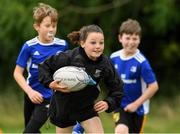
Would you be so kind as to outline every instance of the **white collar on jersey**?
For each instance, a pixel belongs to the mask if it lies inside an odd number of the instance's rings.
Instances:
[[[55,37],[51,43],[43,43],[38,39],[38,35],[36,38],[36,39],[39,44],[45,46],[49,46],[54,44]]]
[[[134,57],[134,56],[140,52],[140,51],[141,50],[137,49],[136,53],[132,55],[127,57],[127,56],[124,55],[124,50],[122,50],[124,49],[120,50],[120,58],[123,60],[128,60]]]

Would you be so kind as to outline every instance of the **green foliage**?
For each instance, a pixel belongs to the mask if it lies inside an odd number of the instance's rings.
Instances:
[[[177,11],[178,10],[178,6],[176,4],[176,0],[157,0],[149,7],[151,8],[150,11],[152,14],[149,20],[151,24],[152,27],[154,27],[153,29],[156,34],[163,34],[163,35],[167,33],[169,29],[170,30],[173,29],[176,24],[180,21],[179,19],[179,15]]]
[[[171,45],[165,46],[167,47],[163,49],[163,56],[165,60],[169,63],[174,63],[178,62],[178,58],[180,58],[180,52],[179,54],[180,48],[179,44],[175,43],[177,42],[173,42],[171,43],[169,44]],[[174,58],[175,57],[177,58]]]
[[[67,34],[74,30],[78,30],[84,25],[94,24],[98,24],[103,30],[105,35],[105,41],[106,45],[105,52],[108,56],[113,52],[121,48],[121,46],[118,42],[117,38],[119,26],[120,26],[121,22],[129,18],[137,19],[140,23],[142,27],[143,32],[142,41],[140,48],[141,50],[146,56],[150,61],[156,73],[158,78],[162,84],[165,78],[164,76],[171,76],[178,71],[178,62],[180,58],[178,51],[179,49],[180,40],[178,36],[180,24],[179,8],[180,5],[178,0],[157,0],[149,1],[135,0],[137,1],[129,0],[97,0],[93,1],[75,0],[67,0],[63,1],[55,0],[51,1],[47,0],[42,1],[54,7],[58,10],[60,15],[59,20],[57,35],[57,37],[66,39]],[[0,85],[4,88],[12,79],[12,75],[15,64],[16,59],[21,48],[24,42],[32,38],[37,35],[36,31],[32,27],[33,23],[32,14],[33,7],[37,5],[38,2],[43,2],[40,0],[35,1],[29,0],[12,0],[0,0],[0,11],[1,15],[0,24],[0,39],[1,43],[0,47],[1,51],[0,60],[1,67],[0,72],[1,76],[11,76],[4,78],[0,77]],[[176,78],[171,78],[170,83],[176,82]],[[75,47],[70,44],[70,48]]]

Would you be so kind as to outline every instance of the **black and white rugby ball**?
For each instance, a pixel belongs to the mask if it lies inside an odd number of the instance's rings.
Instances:
[[[92,79],[92,78],[88,76],[88,75],[84,70],[83,68],[74,66],[67,66],[63,67],[59,69],[54,73],[53,78],[55,80],[60,81],[61,84],[63,84],[67,85],[69,90],[72,92],[81,90],[86,86],[87,86]]]

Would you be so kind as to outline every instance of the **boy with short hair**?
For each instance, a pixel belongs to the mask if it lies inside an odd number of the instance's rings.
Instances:
[[[154,73],[148,61],[144,55],[142,54],[138,48],[141,38],[141,27],[138,21],[132,19],[128,19],[121,24],[118,37],[119,41],[122,45],[122,49],[112,53],[110,57],[119,75],[123,82],[123,91],[124,95],[121,101],[120,105],[120,109],[115,113],[117,118],[114,120],[116,120],[116,124],[115,133],[118,134],[137,133],[141,133],[143,129],[144,122],[146,114],[148,114],[149,110],[149,99],[155,94],[158,89],[158,84]],[[116,115],[120,114],[120,118]]]
[[[24,106],[25,129],[24,129],[23,133],[40,133],[40,129],[46,121],[48,118],[48,108],[50,103],[50,99],[53,93],[51,89],[43,86],[43,85],[39,83],[38,78],[38,64],[39,64],[49,57],[53,55],[57,54],[63,51],[67,50],[68,46],[66,41],[55,37],[55,36],[57,29],[58,18],[58,14],[57,10],[48,5],[43,3],[38,3],[40,4],[36,7],[35,7],[33,11],[34,25],[33,25],[38,34],[38,36],[30,40],[25,42],[20,52],[16,62],[16,66],[14,72],[14,77],[19,86],[20,86],[25,93]],[[24,74],[24,72],[26,68],[28,73],[27,82],[26,82]]]

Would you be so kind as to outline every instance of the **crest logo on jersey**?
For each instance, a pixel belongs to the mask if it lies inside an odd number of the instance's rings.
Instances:
[[[137,71],[137,67],[136,66],[132,66],[130,69],[131,72],[136,72]]]
[[[96,78],[100,76],[101,70],[97,69],[96,70],[94,76],[95,78],[96,76]]]
[[[33,55],[40,55],[38,51],[35,51]]]

